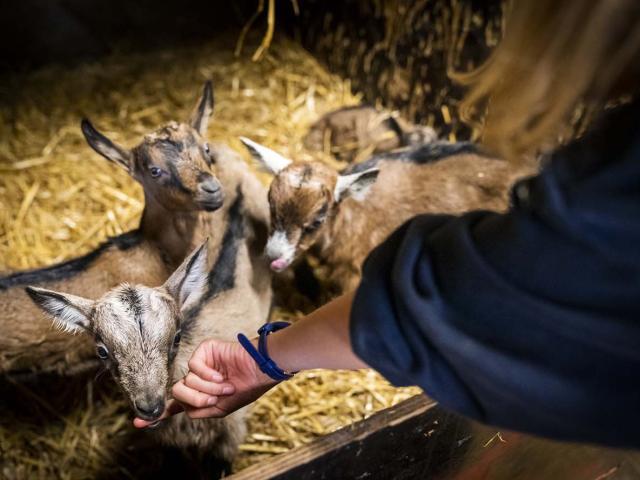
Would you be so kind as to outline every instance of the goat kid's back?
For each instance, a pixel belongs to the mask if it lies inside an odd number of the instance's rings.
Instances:
[[[432,142],[437,139],[436,133],[431,127],[414,125],[398,116],[386,111],[381,111],[366,105],[361,105],[341,108],[327,113],[312,125],[304,139],[304,144],[308,149],[332,154],[339,159],[351,162],[372,154],[392,150],[403,146],[416,145]]]
[[[0,279],[0,317],[3,332],[0,336],[0,372],[29,371],[36,369],[40,371],[63,371],[69,374],[95,365],[95,347],[82,336],[70,337],[51,327],[51,323],[30,300],[24,290],[25,284],[34,283],[55,290],[62,289],[93,297],[101,296],[105,290],[126,278],[135,283],[159,283],[169,275],[157,250],[147,248],[138,231],[134,231],[109,241],[101,248],[85,256],[52,268],[28,272]]]
[[[510,189],[517,179],[533,173],[533,167],[515,166],[505,161],[486,157],[471,153],[463,153],[422,165],[410,162],[392,160],[379,162],[379,175],[362,201],[352,198],[345,199],[319,246],[323,257],[333,265],[348,265],[353,272],[357,272],[357,278],[339,282],[346,288],[357,286],[361,265],[370,251],[407,220],[419,214],[458,214],[472,210],[505,211],[508,207]],[[341,277],[339,270],[333,275],[337,282]]]

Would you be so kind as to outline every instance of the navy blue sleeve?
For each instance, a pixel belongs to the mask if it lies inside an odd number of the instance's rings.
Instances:
[[[640,143],[638,110],[628,108],[606,127],[558,152],[539,176],[521,182],[514,188],[512,208],[506,213],[472,212],[461,216],[425,215],[408,222],[371,253],[364,266],[362,282],[357,291],[351,315],[351,339],[356,354],[396,385],[419,385],[441,405],[484,423],[556,438],[640,448],[640,208]]]

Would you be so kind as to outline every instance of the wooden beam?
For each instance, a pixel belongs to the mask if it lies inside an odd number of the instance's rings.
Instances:
[[[518,433],[498,430],[493,427],[482,425],[446,411],[424,396],[417,396],[313,442],[248,468],[227,478],[235,480],[249,479],[254,480],[272,479],[285,480],[331,480],[354,479],[379,480],[437,479],[442,480],[499,480],[514,478],[525,480],[552,479],[574,480],[591,479],[608,480],[632,478],[640,478],[640,452],[608,449],[587,445],[555,442]]]
[[[358,457],[358,464],[364,459],[362,454],[365,442],[371,436],[380,432],[398,429],[401,425],[409,423],[414,424],[409,421],[423,415],[435,406],[435,402],[422,395],[411,398],[395,406],[377,413],[365,420],[346,427],[326,436],[322,437],[311,443],[278,456],[267,462],[252,466],[227,478],[235,480],[249,479],[294,478],[303,478],[297,471],[298,467],[309,466],[315,461],[320,460],[320,464],[324,463],[324,456],[330,456],[336,460],[336,453],[358,444],[361,448]],[[304,479],[321,478],[332,478],[326,475],[327,471],[322,472],[318,469],[313,472],[305,470]],[[378,442],[371,443],[367,442],[367,448],[373,457],[379,457]],[[348,466],[341,462],[339,469],[345,473]],[[416,431],[422,439],[426,439],[425,433]],[[345,474],[345,478],[350,478],[350,474]],[[432,430],[429,423],[427,431]]]

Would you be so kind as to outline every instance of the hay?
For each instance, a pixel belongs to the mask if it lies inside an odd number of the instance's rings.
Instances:
[[[107,237],[136,227],[143,205],[140,187],[124,172],[92,153],[80,133],[79,120],[85,115],[113,139],[126,145],[134,145],[144,133],[171,119],[186,119],[203,81],[212,77],[215,85],[215,116],[210,126],[209,138],[223,140],[244,153],[237,137],[242,134],[281,150],[283,154],[302,159],[312,158],[303,149],[301,140],[308,126],[324,112],[360,101],[350,91],[350,83],[330,75],[298,45],[277,38],[259,62],[234,57],[234,43],[219,41],[196,47],[133,55],[116,55],[101,62],[70,69],[47,68],[28,75],[7,76],[0,83],[0,271],[39,267],[88,252]],[[27,387],[1,383],[3,399],[0,409],[0,476],[7,478],[83,478],[132,476],[140,457],[128,449],[140,435],[132,430],[130,408],[106,375],[92,386],[92,377],[75,384],[54,380],[52,384]],[[304,443],[416,394],[418,389],[395,389],[371,371],[354,372],[307,372],[275,389],[256,403],[249,418],[249,434],[235,465],[237,469]],[[276,317],[294,318],[298,313],[276,310]],[[249,48],[255,52],[256,41]]]
[[[269,456],[308,443],[318,436],[327,434],[353,422],[364,419],[377,411],[394,405],[420,392],[419,388],[394,388],[373,371],[346,372],[309,371],[299,375],[292,380],[282,384],[259,400],[252,409],[249,426],[250,432],[241,448],[242,454],[236,461],[236,469],[244,468]]]
[[[324,111],[359,100],[350,93],[349,84],[327,74],[314,59],[293,44],[281,42],[260,64],[235,59],[227,45],[211,44],[198,49],[185,49],[134,56],[116,56],[101,65],[94,64],[72,70],[47,69],[29,76],[4,79],[15,88],[6,91],[0,117],[0,195],[4,207],[0,213],[0,270],[22,269],[62,260],[90,250],[107,236],[120,233],[136,226],[142,207],[141,189],[127,175],[99,157],[86,145],[79,128],[79,119],[86,115],[102,130],[115,140],[130,145],[137,142],[143,134],[169,119],[186,118],[204,79],[213,78],[216,92],[215,118],[210,129],[210,137],[227,141],[240,151],[245,151],[236,137],[246,135],[279,148],[286,154],[301,155],[301,138],[307,125]]]

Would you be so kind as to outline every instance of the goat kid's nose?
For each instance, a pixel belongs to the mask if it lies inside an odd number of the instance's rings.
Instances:
[[[218,193],[221,187],[220,188],[220,183],[215,180],[211,179],[212,180],[207,180],[199,184],[199,189],[204,192],[208,194],[213,194]]]
[[[154,419],[160,416],[164,410],[165,406],[164,399],[156,399],[158,400],[146,401],[135,401],[134,403],[135,409],[147,419]]]

